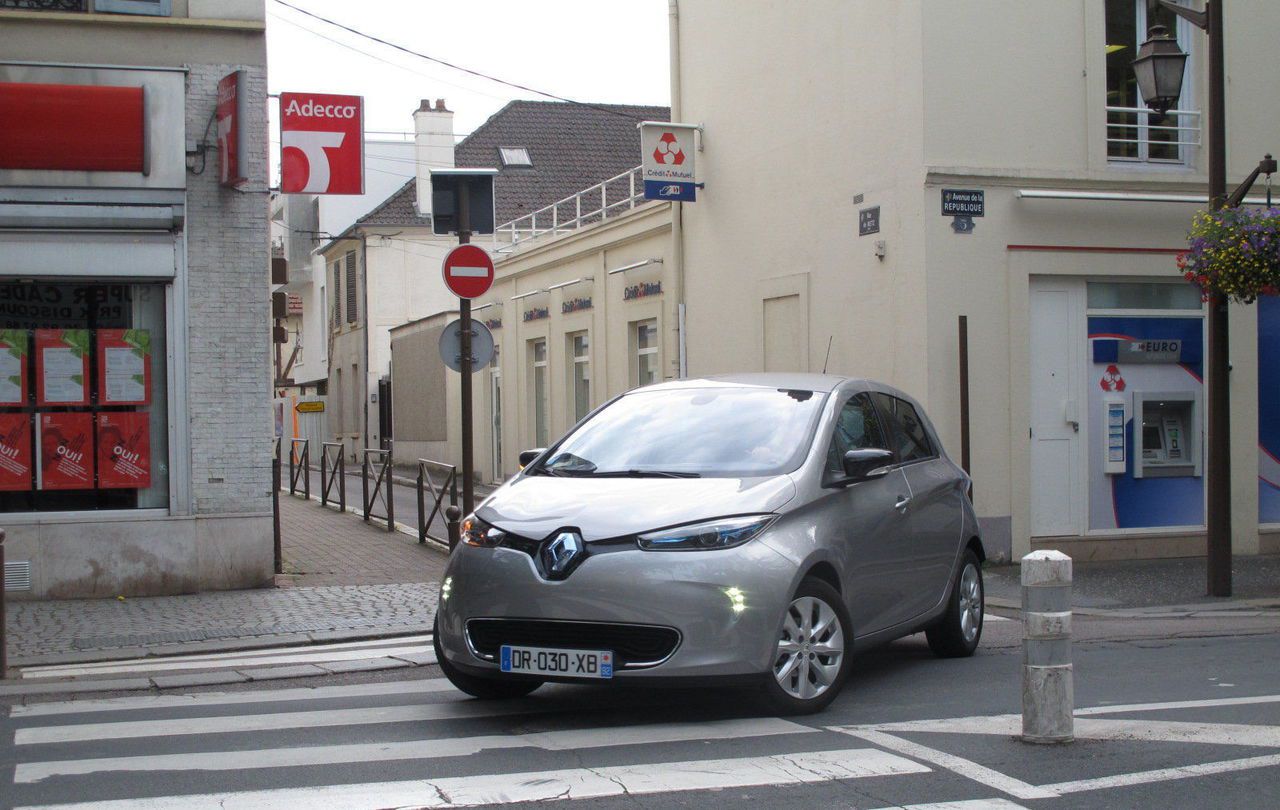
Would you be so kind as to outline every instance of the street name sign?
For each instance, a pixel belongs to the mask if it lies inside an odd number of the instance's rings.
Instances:
[[[461,298],[470,299],[483,295],[492,285],[495,273],[493,261],[486,251],[476,245],[466,244],[453,248],[445,258],[442,267],[444,281],[449,290]]]
[[[984,217],[984,190],[942,189],[942,216]]]

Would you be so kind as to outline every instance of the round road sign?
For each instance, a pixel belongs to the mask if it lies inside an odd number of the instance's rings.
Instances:
[[[482,322],[471,320],[471,354],[472,358],[471,369],[473,373],[488,365],[494,357],[495,347],[492,333]],[[461,372],[461,319],[455,319],[448,324],[441,334],[439,346],[442,359],[449,368]]]
[[[478,246],[468,244],[458,246],[449,252],[443,261],[443,278],[446,285],[453,293],[461,298],[471,299],[482,295],[489,290],[494,278],[494,264],[487,252]]]

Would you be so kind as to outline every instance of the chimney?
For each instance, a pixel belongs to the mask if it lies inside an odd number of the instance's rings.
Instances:
[[[454,168],[454,142],[453,113],[446,108],[444,99],[436,99],[434,108],[429,99],[422,99],[419,107],[413,114],[415,129],[415,155],[417,167],[417,184],[416,207],[419,215],[431,214],[430,176],[428,171],[433,168]]]

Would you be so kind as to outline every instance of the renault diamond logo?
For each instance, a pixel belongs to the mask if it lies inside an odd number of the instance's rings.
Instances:
[[[580,556],[584,549],[584,543],[581,537],[576,532],[566,531],[559,534],[546,544],[541,552],[541,556],[544,569],[549,577],[556,577],[565,575],[576,559]]]

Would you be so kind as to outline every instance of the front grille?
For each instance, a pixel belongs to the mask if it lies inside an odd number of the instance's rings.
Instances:
[[[660,626],[547,620],[503,619],[472,619],[467,622],[468,643],[476,653],[487,660],[496,660],[501,646],[508,645],[588,650],[608,650],[614,653],[616,669],[633,669],[657,665],[670,657],[680,643],[680,633],[673,628]]]

